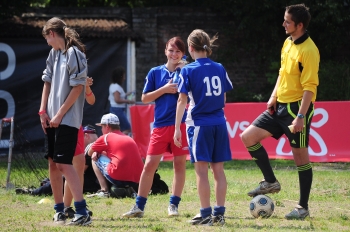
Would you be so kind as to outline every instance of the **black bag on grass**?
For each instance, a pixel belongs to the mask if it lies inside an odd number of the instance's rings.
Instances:
[[[153,183],[151,189],[150,194],[165,194],[169,193],[169,189],[167,184],[162,180],[161,179],[160,175],[157,173],[157,169],[154,175]]]

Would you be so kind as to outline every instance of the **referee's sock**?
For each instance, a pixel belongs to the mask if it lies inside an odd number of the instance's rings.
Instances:
[[[297,166],[299,178],[300,194],[300,196],[299,205],[308,210],[308,202],[311,189],[312,182],[313,178],[313,173],[312,168],[310,163],[307,164],[299,166]]]
[[[261,144],[262,143],[258,143],[252,146],[246,148],[250,154],[255,162],[262,172],[263,175],[266,182],[273,183],[276,181],[276,178],[272,169],[271,165],[269,161],[268,155],[265,149]]]

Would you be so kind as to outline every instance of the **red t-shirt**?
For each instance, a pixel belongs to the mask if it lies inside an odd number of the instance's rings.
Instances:
[[[119,131],[113,132],[103,135],[96,140],[92,145],[91,149],[99,153],[106,151],[107,155],[111,160],[107,167],[107,171],[109,176],[115,180],[124,181],[131,181],[137,183],[139,183],[140,176],[144,166],[137,146],[134,140],[130,137],[126,135]]]

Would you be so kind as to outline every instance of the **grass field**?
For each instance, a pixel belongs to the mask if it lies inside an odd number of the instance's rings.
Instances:
[[[292,210],[297,203],[299,197],[298,176],[293,161],[279,160],[272,160],[272,164],[276,175],[282,186],[281,193],[270,195],[276,206],[274,214],[268,219],[254,219],[249,212],[249,203],[251,199],[245,194],[257,185],[262,178],[261,174],[253,161],[232,161],[225,164],[228,187],[226,209],[226,223],[223,227],[219,226],[208,227],[198,226],[192,226],[187,223],[189,219],[199,212],[199,204],[193,167],[189,162],[187,166],[187,178],[179,209],[181,216],[171,219],[167,215],[167,210],[169,195],[162,195],[150,196],[146,206],[144,219],[125,219],[120,217],[134,205],[134,199],[94,198],[87,198],[88,207],[93,211],[93,225],[86,227],[71,227],[57,226],[52,223],[53,209],[53,204],[37,204],[42,197],[36,197],[25,195],[17,195],[12,191],[7,191],[3,188],[0,189],[0,231],[259,231],[350,231],[350,163],[313,163],[314,178],[309,205],[311,217],[303,221],[289,221],[284,219],[284,215]],[[159,171],[162,179],[171,187],[172,177],[172,163],[166,162],[160,164]],[[3,173],[6,173],[5,165],[0,165],[1,184],[4,185],[5,181]],[[211,200],[214,204],[214,194]]]

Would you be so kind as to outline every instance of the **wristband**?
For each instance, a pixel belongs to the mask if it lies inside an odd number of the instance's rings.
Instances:
[[[42,115],[46,113],[46,110],[41,110],[43,111],[40,111],[39,110],[38,115]]]
[[[275,96],[271,95],[270,98],[275,97],[273,98],[277,98],[277,96]]]
[[[91,92],[87,94],[86,92],[86,96],[91,96],[93,94],[92,90]]]

